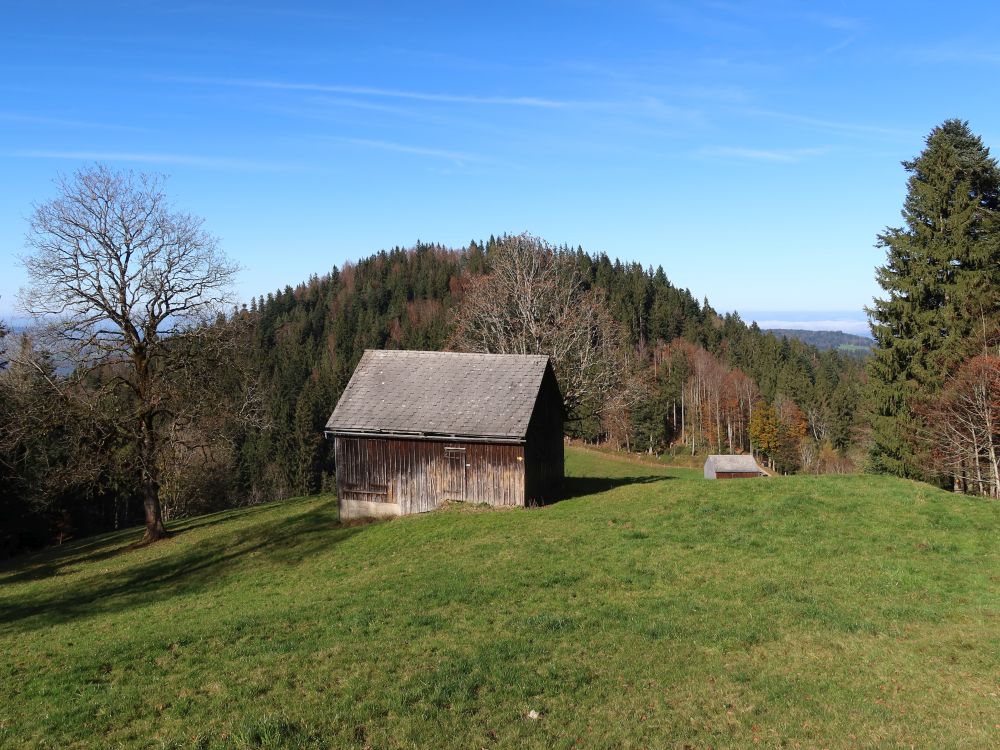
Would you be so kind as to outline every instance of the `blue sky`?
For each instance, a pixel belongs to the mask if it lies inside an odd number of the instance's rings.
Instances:
[[[503,232],[525,232],[665,269],[672,281],[715,305],[766,322],[860,329],[861,309],[878,292],[872,273],[884,254],[873,247],[876,232],[898,221],[906,184],[900,161],[919,153],[928,130],[948,117],[966,118],[988,145],[999,145],[1000,11],[988,4],[943,3],[623,2],[394,3],[218,2],[211,0],[5,3],[0,43],[0,316],[16,315],[16,291],[25,279],[17,264],[32,203],[53,196],[53,177],[94,161],[171,175],[167,187],[177,206],[201,216],[243,268],[239,290],[244,300],[381,249],[422,240],[457,246]]]

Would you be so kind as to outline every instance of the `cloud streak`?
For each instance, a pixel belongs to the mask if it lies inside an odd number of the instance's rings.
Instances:
[[[457,162],[482,162],[487,160],[483,157],[473,154],[440,149],[430,148],[377,140],[346,138],[327,139],[335,142],[362,147],[395,152],[450,160]]]
[[[938,64],[943,63],[959,63],[965,65],[972,63],[978,63],[990,65],[1000,65],[1000,54],[994,48],[985,48],[976,42],[957,40],[949,40],[921,48],[909,50],[905,56],[922,63]]]
[[[827,153],[829,149],[824,147],[818,148],[789,149],[785,150],[770,150],[738,147],[716,146],[714,147],[706,147],[697,152],[699,156],[713,158],[735,159],[760,162],[791,163],[796,162],[808,157],[817,156]]]
[[[74,129],[93,129],[136,132],[148,132],[147,128],[142,128],[114,123],[107,123],[43,116],[9,112],[0,112],[0,121],[19,123],[31,125],[42,125]]]
[[[836,31],[855,32],[859,31],[865,28],[865,24],[859,19],[851,17],[834,15],[825,13],[806,13],[801,16],[804,20],[820,25],[825,28]]]
[[[552,99],[527,96],[486,96],[425,92],[410,90],[335,84],[265,80],[212,78],[170,78],[173,82],[244,88],[336,94],[408,100],[437,103],[488,106],[506,106],[545,109],[562,109],[601,106],[601,103]]]
[[[748,115],[765,118],[774,119],[827,131],[886,136],[910,140],[914,138],[914,133],[903,130],[870,125],[862,123],[853,123],[829,120],[777,111],[760,109],[747,109],[743,112]]]
[[[85,161],[135,162],[139,163],[189,166],[213,169],[223,169],[249,171],[284,171],[290,167],[278,163],[230,158],[168,153],[53,150],[20,150],[9,153],[15,158]]]

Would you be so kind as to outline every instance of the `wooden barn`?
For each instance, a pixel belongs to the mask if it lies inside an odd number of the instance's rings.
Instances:
[[[723,479],[754,478],[767,475],[761,469],[752,455],[745,454],[743,455],[711,455],[707,457],[704,467],[704,478],[709,479]]]
[[[563,485],[563,401],[547,356],[476,354],[442,352],[366,350],[326,425],[326,434],[334,439],[337,484],[341,519],[403,515],[433,510],[446,501],[466,501],[501,506],[525,506],[558,498]]]

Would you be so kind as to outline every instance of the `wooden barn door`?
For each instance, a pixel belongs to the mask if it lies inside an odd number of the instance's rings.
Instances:
[[[454,447],[445,447],[444,478],[444,500],[464,501],[466,497],[466,448]]]

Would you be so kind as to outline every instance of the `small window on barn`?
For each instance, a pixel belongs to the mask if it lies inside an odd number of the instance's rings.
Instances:
[[[344,485],[342,491],[346,499],[374,502],[391,503],[393,500],[387,484],[374,484],[363,486],[354,484]]]

